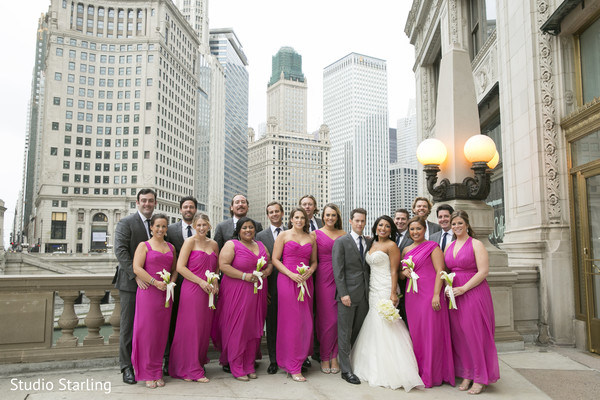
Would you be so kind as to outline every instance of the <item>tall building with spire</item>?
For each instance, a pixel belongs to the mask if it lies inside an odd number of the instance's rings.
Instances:
[[[224,133],[224,183],[223,218],[229,218],[230,201],[237,193],[246,194],[248,190],[248,141],[247,137],[248,123],[249,91],[249,74],[247,70],[248,61],[241,44],[232,28],[210,29],[210,50],[223,67],[225,75],[225,111],[224,116],[225,120]]]
[[[292,47],[282,47],[273,58],[271,78],[267,88],[267,123],[265,135],[257,140],[253,128],[248,131],[248,198],[252,205],[249,212],[250,217],[268,226],[264,205],[274,200],[279,201],[284,209],[284,220],[287,221],[289,213],[302,196],[309,194],[315,196],[319,210],[329,199],[329,128],[322,124],[317,132],[308,133],[305,129],[306,125],[307,84],[302,69],[302,58]]]
[[[384,60],[356,53],[351,53],[326,67],[323,74],[323,122],[329,126],[331,138],[331,201],[340,206],[344,222],[348,220],[350,211],[354,208],[361,207],[367,209],[367,229],[378,216],[389,213],[389,144],[387,89],[387,66]]]
[[[196,163],[196,145],[199,60],[198,54],[199,42],[197,35],[170,0],[106,0],[71,2],[52,0],[48,12],[40,18],[28,127],[28,142],[24,197],[24,229],[28,242],[43,252],[65,251],[72,252],[109,251],[113,241],[112,233],[118,221],[136,210],[136,194],[142,188],[156,189],[158,201],[156,211],[167,214],[172,222],[179,218],[179,198],[194,194]]]

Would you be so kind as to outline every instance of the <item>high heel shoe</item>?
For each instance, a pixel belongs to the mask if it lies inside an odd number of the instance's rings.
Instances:
[[[463,379],[463,380],[461,384],[458,388],[460,391],[466,391],[468,390],[470,385],[471,385],[471,380],[469,379]]]
[[[249,373],[248,376],[249,379],[257,379],[257,374],[255,373]]]
[[[249,381],[249,377],[244,375],[244,376],[235,377],[235,379],[240,381],[247,382]]]
[[[322,361],[321,364],[321,368],[320,366],[321,372],[323,372],[325,374],[330,374],[331,372],[331,368],[328,366],[330,365],[328,361]],[[326,365],[327,365],[327,367],[323,366]]]
[[[474,383],[472,387],[468,392],[468,394],[477,395],[485,391],[486,387],[485,385]]]
[[[292,378],[293,381],[298,382],[306,382],[306,378],[301,374],[291,374],[287,373],[287,376]]]

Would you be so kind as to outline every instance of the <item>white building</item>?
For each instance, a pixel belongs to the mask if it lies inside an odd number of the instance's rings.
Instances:
[[[384,60],[356,53],[352,53],[324,68],[323,78],[323,122],[329,126],[331,139],[331,201],[340,207],[344,221],[348,221],[350,211],[358,206],[367,209],[367,231],[378,216],[389,213],[389,164],[387,91],[387,66]]]
[[[414,1],[404,30],[415,47],[415,68],[419,141],[435,135],[437,96],[441,61],[445,55],[462,53],[469,57],[479,110],[480,130],[494,139],[500,155],[500,164],[495,168],[491,194],[486,201],[495,208],[496,226],[492,236],[501,239],[500,247],[508,254],[508,269],[497,276],[492,263],[488,280],[495,291],[496,336],[500,341],[509,330],[515,331],[525,340],[576,346],[600,353],[600,276],[594,260],[600,258],[600,200],[600,137],[598,133],[600,110],[600,64],[599,60],[600,0],[578,1],[444,0],[436,2]]]
[[[103,0],[72,3],[60,0],[52,0],[48,12],[40,21],[37,53],[45,56],[36,66],[32,89],[32,103],[29,121],[27,167],[24,197],[25,228],[29,242],[44,252],[62,251],[73,252],[104,251],[112,244],[112,233],[118,220],[136,210],[136,194],[143,187],[157,190],[158,204],[155,211],[166,213],[174,222],[179,215],[179,198],[194,194],[196,159],[197,105],[199,64],[197,35],[170,0],[128,1]]]

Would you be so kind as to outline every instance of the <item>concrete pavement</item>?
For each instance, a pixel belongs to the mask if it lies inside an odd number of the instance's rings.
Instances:
[[[241,383],[222,371],[214,354],[211,354],[214,361],[207,365],[207,376],[211,379],[211,383],[203,384],[166,378],[166,387],[152,390],[145,388],[142,382],[132,386],[122,383],[116,359],[89,360],[34,364],[0,365],[0,398],[8,400],[19,399],[35,400],[40,399],[83,399],[87,400],[106,399],[188,399],[199,398],[211,400],[238,399],[292,400],[299,399],[373,399],[382,400],[403,398],[428,399],[465,399],[471,396],[448,385],[424,390],[414,390],[409,393],[377,387],[370,387],[365,381],[360,385],[351,385],[342,380],[339,374],[327,375],[320,372],[316,362],[305,375],[308,381],[304,383],[294,382],[282,372],[271,376],[266,373],[268,360],[261,361],[257,371],[259,379]],[[487,388],[478,398],[529,399],[597,399],[600,392],[600,356],[570,348],[527,346],[524,351],[499,353],[501,380]]]

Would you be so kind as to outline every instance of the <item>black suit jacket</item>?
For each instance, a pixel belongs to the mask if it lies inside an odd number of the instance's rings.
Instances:
[[[233,238],[234,230],[234,226],[232,218],[225,220],[218,224],[215,230],[215,234],[214,239],[217,243],[220,251],[222,249],[225,243],[229,240]],[[256,228],[256,233],[261,232],[263,229],[261,223],[255,220]]]
[[[256,240],[262,242],[265,246],[269,252],[270,257],[272,257],[273,250],[274,244],[274,240],[271,229],[269,224],[269,227],[256,234]],[[282,223],[281,227],[283,231],[287,229]],[[274,268],[274,273],[276,270],[276,268]]]
[[[406,230],[399,244],[398,242],[397,244],[401,254],[403,250],[403,249],[413,243],[413,240],[410,238],[408,230]]]
[[[166,241],[170,242],[175,247],[177,256],[179,255],[182,246],[185,240],[182,233],[182,220],[177,222],[169,225],[167,229],[167,234]]]
[[[144,223],[140,217],[138,211],[120,220],[117,225],[115,231],[115,254],[119,264],[116,276],[115,288],[121,290],[133,292],[137,291],[137,284],[135,280],[136,275],[133,271],[132,265],[135,252],[139,244],[149,239]]]

